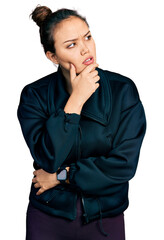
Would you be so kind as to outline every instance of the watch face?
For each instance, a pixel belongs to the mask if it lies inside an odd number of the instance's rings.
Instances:
[[[67,178],[67,170],[66,169],[62,170],[57,176],[57,178],[60,182],[60,180],[66,180]]]

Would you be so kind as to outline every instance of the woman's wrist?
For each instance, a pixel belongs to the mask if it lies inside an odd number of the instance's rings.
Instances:
[[[64,108],[64,111],[67,113],[75,113],[80,115],[81,114],[82,106],[83,108],[83,103],[79,102],[74,94],[72,94],[68,100]]]

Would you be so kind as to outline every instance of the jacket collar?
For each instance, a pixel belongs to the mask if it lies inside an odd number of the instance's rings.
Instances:
[[[111,109],[111,98],[110,85],[104,70],[100,69],[101,68],[96,68],[100,77],[100,79],[98,82],[100,85],[87,101],[85,103],[82,108],[81,115],[83,115],[89,118],[102,124],[103,125],[107,125],[107,124],[109,120]],[[54,82],[54,78],[51,84],[56,84],[53,86],[51,85],[51,90],[53,90],[55,108],[56,110],[59,108],[64,108],[65,105],[68,100],[69,96],[70,96],[66,89],[65,84],[65,79],[62,73],[62,71],[60,67],[58,67],[58,69],[56,73],[57,74]]]

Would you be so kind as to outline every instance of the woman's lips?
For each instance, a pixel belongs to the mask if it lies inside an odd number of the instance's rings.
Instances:
[[[94,58],[92,57],[90,57],[86,59],[83,63],[83,64],[88,65],[92,64],[94,62]]]

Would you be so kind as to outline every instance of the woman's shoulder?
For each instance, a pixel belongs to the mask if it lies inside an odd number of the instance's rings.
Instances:
[[[55,80],[56,78],[56,76],[57,72],[53,72],[53,73],[47,75],[26,85],[24,86],[22,90],[21,95],[37,95],[35,94],[39,95],[43,95],[41,96],[47,95],[49,85],[51,81],[51,80]]]
[[[47,75],[28,84],[23,88],[30,88],[37,89],[48,86],[51,80],[56,78],[56,73],[58,72],[54,72],[52,73]]]
[[[106,76],[106,77],[109,81],[115,83],[113,84],[117,84],[119,83],[133,85],[135,84],[133,80],[130,78],[120,73],[111,71],[109,70],[107,70],[99,68],[100,74],[102,73],[102,74]]]
[[[120,91],[129,90],[135,92],[136,95],[138,95],[138,90],[136,85],[134,81],[130,78],[122,74],[116,72],[108,71],[110,70],[99,69],[100,75],[101,75],[106,79],[109,84],[111,89],[116,92],[116,90],[117,88],[120,93]]]
[[[40,105],[45,105],[45,104],[47,101],[48,97],[48,93],[51,80],[55,80],[56,78],[56,73],[58,72],[54,72],[39,79],[24,86],[21,92],[20,101],[20,103],[23,103],[33,105],[38,105],[40,108]]]
[[[110,91],[113,97],[115,96],[117,100],[121,95],[125,100],[125,98],[128,99],[127,102],[134,103],[138,102],[139,100],[140,99],[138,90],[136,85],[132,79],[119,73],[101,69],[99,71],[104,80],[106,79],[106,83],[107,81],[110,89]]]

